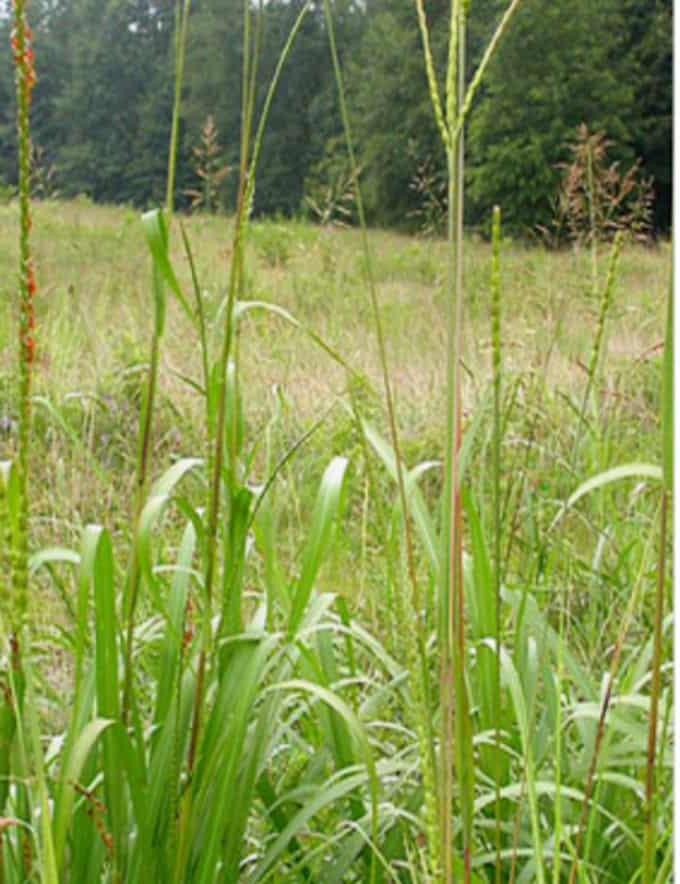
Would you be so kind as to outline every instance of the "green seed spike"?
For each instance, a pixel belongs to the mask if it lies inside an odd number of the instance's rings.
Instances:
[[[588,371],[588,382],[592,386],[598,364],[603,341],[605,322],[611,306],[614,287],[616,279],[623,239],[622,235],[619,231],[615,238],[611,254],[606,281],[601,300],[596,333]]]
[[[458,88],[460,52],[459,42],[465,26],[465,13],[460,0],[452,0],[451,6],[446,85],[446,116],[448,141],[445,142],[446,146],[455,149],[456,139],[452,134],[456,124],[460,108],[460,101],[463,90]]]
[[[449,148],[449,134],[444,115],[431,48],[427,21],[423,3],[423,0],[415,0],[422,43],[429,91],[436,123],[445,147]]]

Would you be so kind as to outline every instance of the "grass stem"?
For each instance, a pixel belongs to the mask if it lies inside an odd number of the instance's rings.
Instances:
[[[492,231],[491,324],[494,401],[493,412],[493,498],[494,524],[494,577],[496,644],[496,695],[497,699],[495,736],[497,756],[495,774],[496,806],[495,810],[496,884],[501,884],[502,878],[501,847],[501,760],[502,756],[501,733],[501,662],[500,658],[501,636],[501,578],[502,556],[501,493],[501,456],[502,434],[501,411],[502,394],[501,279],[500,252],[501,246],[501,209],[497,206],[493,210]]]

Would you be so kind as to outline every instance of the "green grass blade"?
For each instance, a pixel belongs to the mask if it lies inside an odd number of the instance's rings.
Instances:
[[[162,287],[162,283],[166,283],[178,300],[185,313],[193,323],[195,319],[193,312],[185,295],[178,281],[169,256],[169,243],[167,226],[162,211],[157,209],[145,213],[142,217],[142,222],[147,244],[153,260],[154,268],[158,275],[158,281],[154,283],[154,293],[157,323],[156,327],[160,335],[163,330],[166,310]]]
[[[416,483],[418,472],[411,471],[405,479],[406,502],[412,516],[417,531],[428,557],[433,573],[437,574],[440,566],[440,558],[438,538],[432,518],[424,499]],[[370,423],[361,419],[361,425],[366,438],[388,471],[391,478],[396,482],[398,481],[397,465],[393,449],[380,435]]]
[[[646,479],[657,481],[663,481],[663,472],[661,467],[653,464],[641,463],[632,463],[614,467],[602,472],[582,483],[570,496],[567,501],[564,509],[570,509],[581,499],[592,492],[612,483],[631,478]],[[561,518],[564,511],[560,511],[559,517]],[[553,522],[553,527],[557,522]]]
[[[671,287],[668,300],[662,386],[662,413],[663,485],[659,534],[659,546],[655,602],[654,607],[654,651],[652,664],[651,693],[647,747],[645,802],[645,825],[643,857],[642,884],[652,884],[655,871],[655,856],[657,849],[657,774],[656,765],[659,706],[661,690],[661,675],[666,563],[666,553],[668,510],[672,498],[673,478],[673,292]]]
[[[156,691],[154,720],[159,725],[166,721],[172,700],[181,656],[186,609],[190,590],[191,568],[196,546],[196,530],[191,522],[185,528],[177,557],[176,568],[169,597],[167,608],[168,617],[160,651],[160,665]]]
[[[322,702],[340,717],[357,746],[365,765],[365,770],[358,775],[352,773],[353,768],[345,769],[347,776],[334,778],[336,785],[328,785],[318,790],[313,798],[296,815],[270,848],[256,871],[255,880],[260,880],[282,852],[287,849],[291,838],[298,835],[303,824],[323,807],[368,781],[371,803],[371,838],[377,843],[379,784],[373,753],[364,728],[352,711],[336,694],[321,685],[300,679],[293,679],[274,686],[273,691],[301,691]],[[374,882],[377,870],[375,856],[371,860],[369,881]]]
[[[510,694],[521,739],[523,754],[523,762],[526,773],[526,781],[531,823],[531,831],[536,867],[536,879],[539,884],[545,884],[545,874],[543,856],[543,840],[541,835],[538,802],[538,792],[534,767],[533,738],[530,727],[530,718],[526,703],[525,693],[519,676],[511,657],[504,648],[500,648],[502,679]],[[496,795],[492,797],[495,802]]]
[[[308,539],[304,553],[300,577],[295,586],[288,630],[291,635],[297,632],[307,607],[318,572],[329,546],[332,527],[339,511],[342,487],[348,463],[347,458],[335,457],[327,468],[322,479],[312,517]]]
[[[96,550],[91,564],[92,570],[88,576],[92,583],[94,594],[95,618],[95,676],[97,711],[100,718],[118,721],[120,716],[118,633],[112,547],[108,533],[100,527],[92,526],[86,530]],[[125,788],[125,782],[121,774],[124,766],[115,732],[108,727],[102,736],[105,803],[114,845],[114,855],[117,864],[124,862],[126,841],[128,836]]]
[[[26,748],[30,751],[32,772],[37,792],[37,804],[40,808],[40,823],[39,827],[40,837],[36,837],[41,884],[59,884],[52,825],[52,814],[49,800],[40,730],[37,715],[36,697],[33,686],[33,676],[30,663],[24,661],[24,667],[26,686],[26,702],[24,706],[24,717],[26,740]]]
[[[85,765],[101,734],[114,723],[112,719],[97,718],[88,723],[78,736],[64,766],[61,775],[61,787],[54,811],[54,847],[57,867],[61,869],[63,863],[68,829],[72,819],[76,793],[75,784],[81,783],[81,774]]]
[[[293,327],[299,330],[312,341],[334,361],[347,371],[351,375],[357,377],[370,386],[370,382],[364,375],[360,373],[334,348],[322,337],[311,328],[299,320],[288,310],[274,303],[258,300],[239,300],[234,307],[234,320],[239,321],[250,312],[260,310],[282,319]]]

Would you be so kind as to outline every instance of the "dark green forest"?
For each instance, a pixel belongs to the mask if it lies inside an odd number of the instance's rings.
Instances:
[[[653,180],[653,226],[664,233],[670,225],[671,165],[672,0],[525,0],[491,68],[470,120],[466,140],[468,186],[467,225],[482,228],[494,202],[503,206],[508,231],[530,231],[550,223],[565,162],[580,123],[612,140],[609,156],[623,171],[639,158],[640,174]],[[33,116],[36,185],[46,195],[86,195],[94,201],[148,206],[163,201],[173,90],[175,0],[31,0],[38,74]],[[406,0],[335,0],[334,9],[370,224],[415,229],[443,198],[444,163],[430,109],[414,4]],[[257,214],[323,214],[341,207],[349,182],[331,64],[321,8],[314,7],[306,19],[279,88],[269,125],[254,204]],[[239,145],[242,63],[242,0],[194,0],[190,17],[176,202],[187,209],[193,202],[231,210]],[[257,79],[262,100],[282,44],[303,0],[270,0],[252,12],[261,47]],[[7,193],[16,180],[13,76],[10,49],[0,55],[0,191]],[[502,0],[471,0],[468,63],[471,72],[506,3]],[[429,0],[427,7],[436,57],[444,69],[449,9],[446,0]],[[215,193],[206,194],[200,168],[211,168]],[[0,18],[1,39],[8,48],[10,24],[6,14]]]

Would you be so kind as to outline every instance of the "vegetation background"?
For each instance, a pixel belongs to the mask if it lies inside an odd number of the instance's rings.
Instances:
[[[532,231],[551,222],[562,163],[581,123],[615,141],[610,157],[626,167],[640,157],[644,175],[654,178],[654,226],[665,232],[670,226],[671,176],[672,0],[531,0],[523,5],[491,66],[473,110],[466,144],[468,185],[466,225],[484,227],[494,204],[503,205],[505,232]],[[65,197],[85,194],[97,202],[157,205],[164,196],[168,131],[172,113],[174,0],[32,0],[31,11],[40,76],[35,93],[33,139],[44,187]],[[431,110],[412,4],[401,0],[340,0],[335,5],[338,51],[344,68],[369,224],[418,228],[424,172],[431,190],[444,189],[445,167]],[[340,184],[347,173],[340,116],[320,3],[306,18],[280,82],[268,126],[255,198],[255,213],[294,215]],[[209,115],[216,124],[220,163],[233,171],[222,179],[220,203],[232,209],[237,181],[241,105],[242,19],[240,0],[197,0],[192,4],[183,102],[176,198],[180,206],[191,202],[187,192],[200,187],[194,153]],[[263,41],[257,93],[262,99],[284,40],[302,5],[302,0],[263,4]],[[16,185],[13,72],[8,52],[0,60],[0,182]],[[504,6],[503,0],[475,0],[468,38],[467,66],[472,72]],[[448,32],[448,2],[432,0],[427,9],[436,60],[444,61]],[[8,46],[10,22],[6,13],[0,20],[0,43]]]
[[[666,5],[527,2],[486,79],[486,65],[520,2],[427,5],[347,5],[243,4],[243,8],[196,3],[185,85],[181,90],[188,1],[171,4],[37,2],[36,58],[25,0],[15,0],[10,44],[15,67],[17,133],[18,183],[8,168],[0,214],[0,263],[8,308],[0,314],[0,810],[1,884],[284,882],[398,884],[668,884],[673,866],[670,521],[673,462],[673,299],[667,288],[671,248],[664,235],[664,165],[654,171],[654,134],[668,150],[664,119]],[[175,156],[180,91],[186,92],[179,178]],[[447,238],[374,228],[380,224],[436,233],[446,220]],[[491,231],[491,242],[462,230],[465,192],[471,229]],[[304,211],[321,223],[263,215]],[[171,64],[177,69],[169,151]],[[43,90],[32,104],[36,62]],[[483,80],[477,114],[465,117]],[[175,204],[205,210],[179,216]],[[323,46],[332,58],[335,98]],[[472,160],[464,169],[463,130]],[[532,246],[514,233],[540,235]]]

